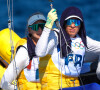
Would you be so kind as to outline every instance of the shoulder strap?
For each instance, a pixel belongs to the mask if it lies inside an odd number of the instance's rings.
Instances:
[[[26,48],[27,47],[23,46],[27,41],[27,39],[25,38],[23,38],[19,40],[15,46],[14,51],[14,55],[15,55],[20,47],[22,47]]]
[[[16,48],[20,47],[18,46],[23,46],[26,42],[27,44],[27,39],[25,38],[23,38],[19,40],[15,46],[14,50],[15,49],[16,51]]]
[[[20,47],[24,47],[27,51],[27,48],[25,46],[21,45],[17,47],[16,50],[16,54],[18,50]]]
[[[56,32],[59,37],[59,30],[55,28],[54,27],[53,31]]]

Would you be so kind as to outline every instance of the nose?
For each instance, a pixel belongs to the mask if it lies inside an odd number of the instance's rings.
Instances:
[[[42,32],[42,28],[40,26],[38,29],[39,32]]]
[[[75,24],[76,23],[72,22],[71,27],[75,27]]]

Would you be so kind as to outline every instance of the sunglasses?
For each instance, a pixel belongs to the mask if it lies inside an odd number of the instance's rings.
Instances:
[[[73,23],[76,25],[74,26],[79,26],[81,23],[81,21],[77,19],[68,19],[66,23],[66,25],[71,25]]]
[[[43,30],[43,29],[45,25],[45,23],[37,23],[39,24],[34,24],[27,27],[31,27],[33,29],[31,30],[38,31],[39,27]]]

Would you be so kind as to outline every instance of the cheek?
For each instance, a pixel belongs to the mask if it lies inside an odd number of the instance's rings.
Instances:
[[[66,27],[65,31],[66,29],[66,33],[67,31],[68,33],[69,27]]]
[[[33,37],[37,37],[37,33],[32,33],[32,35]]]
[[[76,30],[77,34],[79,32],[80,28],[81,27],[77,27]]]
[[[33,35],[31,36],[35,36],[36,32],[32,30],[29,32]]]
[[[79,30],[79,28],[76,28],[76,32],[80,31]]]

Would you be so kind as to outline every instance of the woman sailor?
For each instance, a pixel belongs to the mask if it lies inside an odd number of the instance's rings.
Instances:
[[[63,12],[60,19],[61,30],[60,31],[60,36],[59,34],[59,30],[52,30],[52,27],[55,21],[58,19],[57,14],[55,9],[52,9],[48,14],[46,23],[44,29],[40,38],[36,46],[36,55],[40,57],[39,71],[41,86],[43,90],[45,89],[48,90],[57,90],[61,88],[78,86],[80,85],[79,82],[78,77],[80,74],[81,69],[83,64],[85,54],[85,50],[87,49],[87,40],[88,42],[88,44],[90,44],[89,41],[91,41],[91,39],[87,37],[87,39],[86,41],[86,33],[85,29],[84,20],[81,12],[78,8],[74,7],[68,7],[70,8],[66,8]]]
[[[14,86],[12,83],[13,80],[18,79],[17,86],[18,84],[18,89],[21,90],[41,90],[41,87],[39,79],[39,74],[38,67],[39,61],[39,57],[36,56],[35,51],[35,47],[37,43],[38,39],[39,39],[41,34],[46,21],[46,20],[43,14],[39,13],[36,13],[32,15],[28,20],[28,34],[27,39],[22,39],[17,43],[16,54],[13,61],[11,62],[5,72],[3,77],[1,81],[1,88],[5,90],[14,90],[15,87]]]

